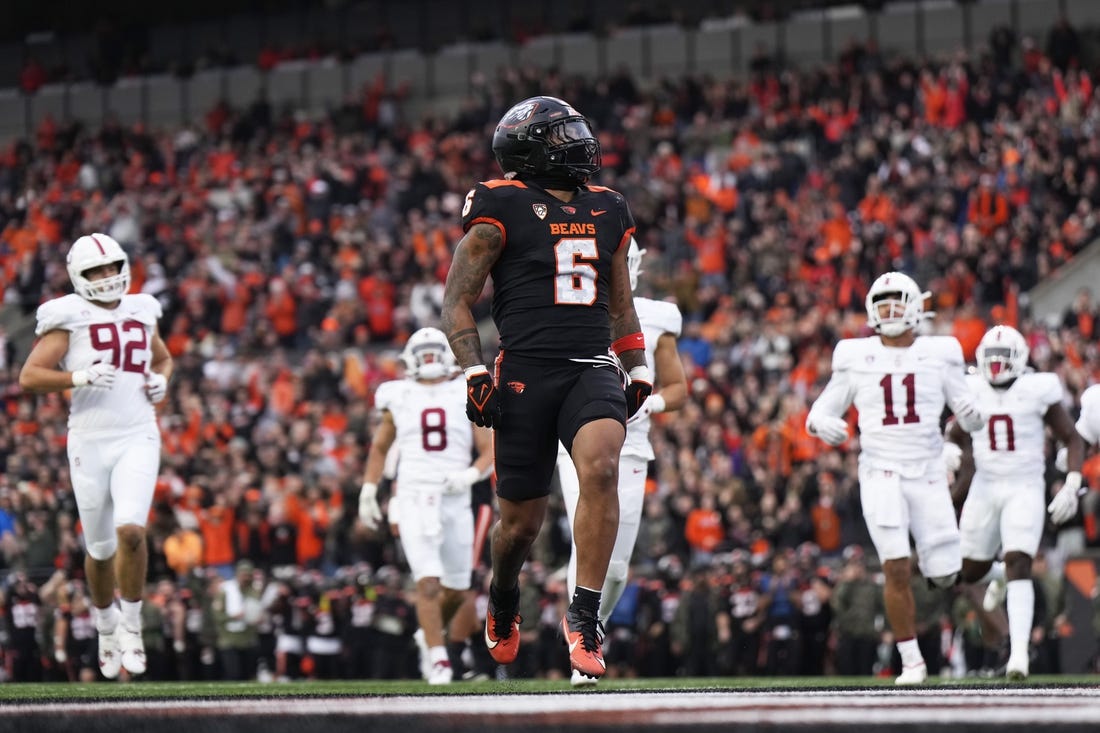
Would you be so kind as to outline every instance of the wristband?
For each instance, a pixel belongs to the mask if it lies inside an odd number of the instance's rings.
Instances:
[[[78,370],[71,372],[72,387],[80,387],[85,386],[89,383],[88,372],[85,370]]]
[[[1064,482],[1064,486],[1069,488],[1075,495],[1080,496],[1084,495],[1088,490],[1086,486],[1084,491],[1082,491],[1082,474],[1077,471],[1068,472]]]
[[[652,381],[648,367],[649,366],[643,365],[631,368],[628,372],[628,375],[631,382],[637,381],[641,381],[652,384]]]
[[[659,394],[652,394],[647,400],[648,409],[649,409],[651,413],[660,413],[664,411],[666,407],[665,399]]]
[[[611,345],[611,349],[616,355],[620,355],[624,352],[636,349],[645,349],[644,336],[642,332],[636,332],[622,337],[614,341]]]
[[[472,377],[480,375],[482,373],[489,374],[487,367],[483,364],[477,364],[463,369],[466,379],[470,379]]]

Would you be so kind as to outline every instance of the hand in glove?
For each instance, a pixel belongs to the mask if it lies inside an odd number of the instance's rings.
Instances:
[[[962,448],[957,444],[951,441],[945,441],[941,454],[947,470],[953,472],[958,471],[961,465],[962,457]]]
[[[117,368],[111,364],[103,362],[97,362],[86,369],[73,371],[71,375],[73,387],[78,388],[90,386],[109,388],[114,384],[117,374]]]
[[[467,400],[466,413],[469,420],[479,426],[492,428],[500,416],[501,411],[500,396],[494,384],[493,379],[484,365],[476,365],[465,370],[467,381]]]
[[[641,408],[632,416],[627,421],[627,425],[632,424],[652,414],[663,412],[665,408],[665,399],[659,394],[652,394],[642,404]]]
[[[377,484],[368,482],[362,485],[359,500],[359,517],[363,525],[368,529],[373,530],[377,528],[382,519],[382,513],[377,500]]]
[[[166,397],[167,387],[167,378],[161,374],[154,372],[146,375],[145,391],[150,401],[154,404],[161,402]]]
[[[444,494],[459,494],[469,492],[472,485],[477,482],[481,474],[479,470],[474,466],[470,466],[465,469],[447,474],[444,478]]]
[[[808,432],[829,444],[835,446],[842,444],[848,439],[848,424],[843,418],[825,415],[821,415],[813,419],[808,425]]]
[[[1078,498],[1081,487],[1082,479],[1080,472],[1071,472],[1067,475],[1063,486],[1049,504],[1047,508],[1052,520],[1056,524],[1062,524],[1070,520],[1076,515],[1078,506]]]
[[[653,389],[652,379],[647,366],[635,366],[628,371],[629,381],[625,388],[625,394],[627,405],[627,418],[629,419],[638,413],[652,393]]]
[[[1054,463],[1055,469],[1064,473],[1068,471],[1068,447],[1064,446],[1058,449]]]

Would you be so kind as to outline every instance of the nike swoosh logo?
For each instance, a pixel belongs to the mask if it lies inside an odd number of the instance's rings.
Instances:
[[[578,639],[569,644],[568,649],[569,649],[569,653],[572,654],[575,649],[579,644],[580,640]]]
[[[641,469],[636,469],[636,468],[632,470],[634,474],[639,474],[643,472],[643,470]]]
[[[494,649],[499,644],[499,640],[494,641],[490,639],[489,635],[486,629],[485,636],[485,640],[487,648]]]
[[[606,210],[594,210],[594,209],[590,211],[591,216],[596,217],[597,217],[606,213]]]

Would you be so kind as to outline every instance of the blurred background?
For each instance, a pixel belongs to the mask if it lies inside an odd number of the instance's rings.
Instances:
[[[498,176],[488,145],[495,122],[513,102],[534,94],[561,95],[594,121],[605,155],[599,182],[627,195],[646,251],[639,293],[677,302],[686,323],[679,344],[690,387],[689,405],[655,420],[646,510],[630,587],[609,627],[609,674],[619,676],[889,674],[898,665],[882,615],[879,568],[862,523],[855,472],[856,441],[832,451],[803,431],[807,408],[826,380],[837,339],[865,334],[863,296],[877,273],[903,269],[933,293],[934,332],[957,335],[969,360],[986,327],[1006,322],[1026,334],[1034,367],[1062,377],[1071,414],[1100,371],[1096,342],[1100,179],[1100,102],[1094,92],[1100,5],[1088,0],[873,2],[546,2],[118,2],[72,7],[50,0],[19,5],[0,31],[0,595],[4,679],[95,679],[95,648],[82,575],[83,548],[65,460],[65,397],[21,395],[16,375],[31,345],[37,304],[70,291],[63,254],[80,233],[106,231],[131,255],[135,290],[155,294],[166,311],[160,329],[178,365],[168,399],[158,408],[165,451],[149,528],[151,558],[145,629],[151,679],[218,679],[239,668],[247,678],[417,676],[411,585],[395,538],[357,526],[354,508],[374,423],[372,399],[378,383],[400,376],[398,352],[412,330],[436,324],[464,194],[474,182]],[[1032,674],[1097,670],[1097,495],[1093,490],[1073,523],[1047,530],[1038,562]],[[569,527],[556,497],[523,581],[524,656],[506,671],[494,669],[474,643],[462,665],[473,675],[560,677],[569,668],[554,633],[563,603]],[[996,675],[1006,652],[971,591],[930,591],[918,586],[921,642],[930,667],[950,676]],[[229,581],[251,589],[245,634],[215,609]],[[337,654],[308,652],[313,638],[339,640]],[[1086,462],[1086,482],[1100,488],[1100,459]],[[471,510],[491,505],[491,486],[481,485]],[[491,336],[487,297],[477,311]],[[476,576],[484,614],[484,564]]]

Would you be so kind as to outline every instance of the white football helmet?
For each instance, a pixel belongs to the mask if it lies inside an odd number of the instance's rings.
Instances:
[[[912,278],[900,272],[888,272],[878,277],[873,283],[868,291],[865,301],[868,323],[875,332],[890,337],[897,337],[908,331],[916,328],[921,321],[933,314],[924,312],[924,299],[931,294],[927,292],[923,292]],[[890,306],[883,310],[882,305]]]
[[[1029,355],[1029,346],[1020,332],[1009,326],[1000,325],[992,328],[983,336],[976,350],[976,358],[979,371],[988,382],[993,385],[1007,384],[1025,372]]]
[[[426,327],[413,333],[406,344],[401,357],[405,365],[407,376],[414,379],[435,379],[448,375],[454,371],[456,363],[445,334],[437,328]]]
[[[109,303],[117,301],[130,290],[130,268],[128,256],[119,243],[110,236],[100,233],[81,236],[71,246],[66,259],[67,270],[76,293],[87,300]],[[86,278],[84,274],[91,269],[113,263],[121,263],[120,272],[116,275],[92,281]]]
[[[639,275],[644,272],[641,268],[641,261],[647,250],[639,247],[633,236],[632,236],[628,247],[627,262],[631,287],[632,291],[637,289],[638,279]]]

